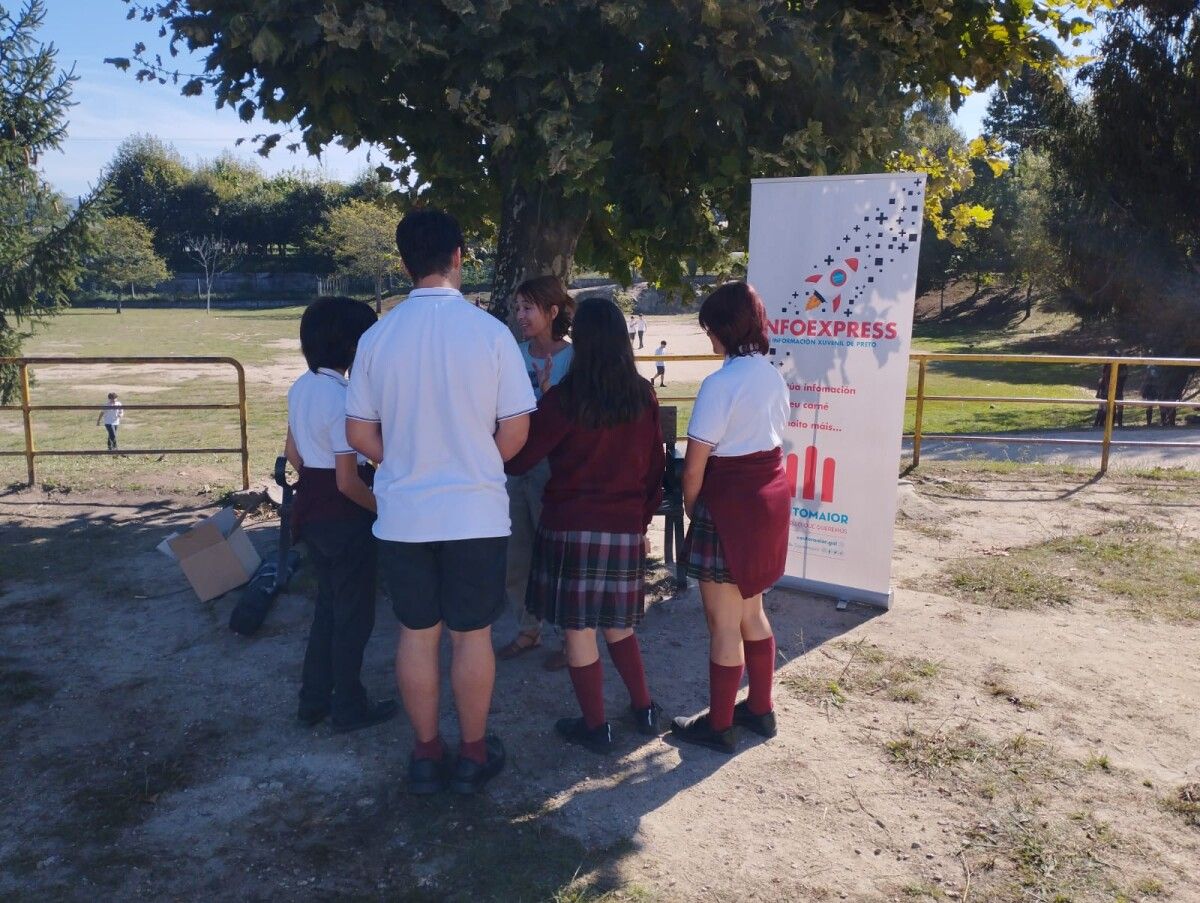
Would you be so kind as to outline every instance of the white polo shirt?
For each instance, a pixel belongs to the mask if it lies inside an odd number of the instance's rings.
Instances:
[[[333,369],[321,368],[315,372],[308,370],[296,380],[288,391],[288,423],[297,449],[306,467],[325,469],[336,469],[336,455],[354,453],[345,436],[347,380]]]
[[[459,291],[447,288],[417,289],[361,337],[351,373],[346,406],[347,418],[381,424],[384,454],[373,484],[379,510],[373,533],[383,541],[424,542],[509,536],[509,505],[502,459],[493,439],[497,422],[533,412],[536,403],[521,353],[510,331],[497,319],[466,301]]]
[[[118,426],[121,422],[123,415],[123,404],[118,400],[112,400],[105,405],[102,412],[102,424],[110,426]]]
[[[762,354],[728,357],[721,369],[705,378],[700,387],[689,422],[688,438],[712,446],[714,456],[732,457],[770,450],[783,445],[783,435],[790,413],[790,398],[786,382],[780,372]]]

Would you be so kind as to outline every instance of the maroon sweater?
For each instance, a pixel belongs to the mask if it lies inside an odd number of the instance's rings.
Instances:
[[[562,407],[558,387],[546,391],[531,419],[530,435],[524,448],[505,467],[509,474],[524,474],[544,458],[549,460],[551,475],[544,492],[540,525],[552,531],[587,530],[620,533],[643,533],[661,502],[665,455],[657,402],[647,386],[650,402],[635,421],[606,428],[585,428],[568,417]]]

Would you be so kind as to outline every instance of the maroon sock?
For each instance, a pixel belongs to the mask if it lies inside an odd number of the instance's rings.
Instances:
[[[606,721],[603,694],[603,670],[601,662],[598,658],[593,664],[582,667],[569,667],[570,678],[586,724],[589,729],[595,729]]]
[[[735,666],[724,666],[710,661],[710,690],[709,725],[713,730],[722,731],[731,727],[733,722],[733,710],[744,667],[740,664]]]
[[[747,703],[750,712],[756,715],[763,715],[772,711],[772,687],[776,650],[775,638],[771,636],[764,639],[755,641],[744,641],[745,663],[749,681],[749,692]]]
[[[417,741],[414,749],[413,758],[418,760],[423,759],[437,760],[444,757],[446,749],[443,739],[438,735],[433,740],[425,742]]]
[[[628,690],[632,707],[639,710],[648,708],[651,704],[651,698],[647,682],[637,636],[632,634],[623,640],[608,645],[609,654]]]
[[[484,739],[470,742],[460,740],[459,757],[473,761],[481,765],[485,765],[487,761],[487,754],[486,743]]]

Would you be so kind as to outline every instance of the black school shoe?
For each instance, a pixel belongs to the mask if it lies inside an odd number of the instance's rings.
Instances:
[[[661,720],[661,707],[652,701],[649,707],[642,709],[631,708],[631,713],[635,728],[640,735],[656,737],[662,733]]]
[[[444,753],[440,759],[416,758],[410,755],[407,780],[407,791],[415,795],[430,795],[438,793],[447,788],[450,772],[450,756]]]
[[[499,737],[494,734],[488,734],[485,738],[487,761],[482,765],[470,759],[460,757],[456,762],[449,781],[450,790],[460,794],[474,794],[480,791],[488,781],[497,775],[503,770],[506,760],[505,748]]]
[[[332,720],[332,729],[334,734],[348,733],[376,725],[394,718],[398,711],[398,703],[394,700],[386,700],[371,704],[365,704],[349,718],[339,718],[335,716]]]
[[[723,731],[716,731],[709,726],[708,712],[688,719],[677,717],[672,722],[671,733],[682,741],[704,746],[725,754],[733,754],[737,747],[735,730],[731,727]]]
[[[300,725],[304,727],[314,727],[330,715],[330,708],[329,704],[319,705],[306,705],[302,703],[299,707],[297,713],[297,720]]]
[[[567,741],[581,746],[593,752],[600,754],[607,754],[613,751],[614,746],[610,724],[606,722],[594,729],[588,728],[583,717],[559,719],[555,724],[555,731]]]
[[[777,733],[777,719],[773,710],[758,716],[751,712],[748,705],[748,700],[735,704],[733,722],[737,726],[745,728],[767,739],[775,737]]]

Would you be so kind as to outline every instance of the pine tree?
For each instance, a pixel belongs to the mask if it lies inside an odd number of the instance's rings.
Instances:
[[[35,36],[45,17],[44,0],[30,0],[15,14],[0,4],[0,357],[18,355],[30,322],[52,314],[66,303],[69,290],[75,287],[83,254],[88,244],[88,226],[101,203],[96,195],[84,200],[74,211],[42,179],[36,167],[40,155],[59,146],[65,134],[65,113],[69,107],[73,75],[57,70],[55,48],[39,43]],[[15,367],[0,368],[0,401],[8,402],[15,390]]]

